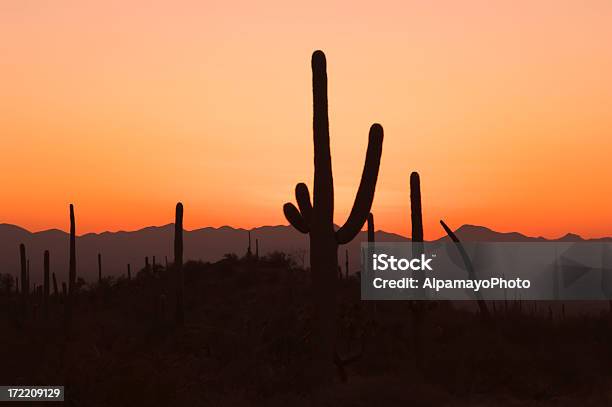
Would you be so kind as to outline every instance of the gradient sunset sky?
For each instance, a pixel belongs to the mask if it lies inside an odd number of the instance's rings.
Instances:
[[[185,203],[185,228],[227,225],[245,227],[286,223],[282,213],[282,203],[293,200],[294,185],[303,180],[312,188],[312,107],[310,57],[313,49],[325,50],[328,60],[332,154],[336,196],[336,223],[344,222],[352,204],[362,170],[369,126],[380,121],[386,132],[374,208],[377,228],[409,235],[409,173],[415,170],[421,174],[426,239],[441,236],[440,217],[456,228],[465,223],[484,225],[497,230],[555,237],[571,231],[588,237],[612,235],[612,2],[608,0],[542,1],[379,1],[375,2],[287,1],[54,1],[4,0],[0,2],[0,169],[2,176],[0,221],[36,230],[68,227],[68,202],[76,204],[78,233],[133,229],[172,222],[175,202]]]

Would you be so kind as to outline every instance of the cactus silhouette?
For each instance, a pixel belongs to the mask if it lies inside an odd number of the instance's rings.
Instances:
[[[74,209],[73,204],[70,204],[69,208],[70,214],[70,229],[69,252],[69,272],[68,293],[65,304],[66,306],[65,331],[68,334],[70,330],[72,321],[73,309],[76,286],[76,227]]]
[[[59,295],[58,291],[58,287],[55,273],[53,271],[52,275],[53,285],[53,294],[56,299],[57,299],[58,295]]]
[[[155,272],[156,266],[156,257],[154,256],[152,256],[152,271]]]
[[[382,151],[383,129],[379,124],[371,125],[365,163],[357,195],[348,219],[345,224],[335,231],[333,221],[334,195],[330,148],[328,112],[326,60],[323,51],[315,51],[312,56],[313,120],[314,166],[314,191],[312,204],[307,186],[302,183],[296,184],[295,193],[299,210],[291,203],[286,203],[283,208],[285,216],[295,229],[310,236],[310,251],[311,277],[314,297],[313,364],[330,373],[333,360],[337,360],[335,324],[336,318],[336,290],[338,261],[337,256],[338,245],[350,242],[358,233],[366,221],[374,196]]]
[[[256,238],[255,244],[256,242],[255,258],[258,259],[259,259],[259,240]]]
[[[422,215],[421,193],[420,186],[420,175],[416,172],[412,172],[410,176],[410,193],[411,211],[412,245],[413,257],[418,257],[424,253],[424,237]],[[419,288],[423,280],[422,272],[414,271],[413,276],[418,282]],[[420,287],[417,291],[417,295],[421,298],[426,298],[426,290]],[[414,304],[418,307],[421,305]]]
[[[21,280],[22,284],[21,291],[21,306],[22,318],[25,319],[27,315],[27,311],[28,295],[29,294],[26,281],[27,281],[26,249],[25,246],[22,242],[19,247],[20,251]]]
[[[246,258],[249,259],[252,257],[251,242],[251,231],[248,231],[248,245],[246,254]]]
[[[49,251],[45,249],[44,256],[44,262],[43,260],[44,267],[43,290],[43,305],[45,318],[48,318],[48,303],[50,287],[49,286],[50,281],[49,280]]]
[[[26,264],[27,264],[26,269],[26,276],[25,285],[26,291],[28,294],[29,296],[31,286],[30,283],[30,261],[28,258]]]
[[[127,264],[127,277],[128,281],[131,281],[131,265],[129,264]]]
[[[416,172],[412,172],[410,176],[410,191],[412,239],[412,257],[420,257],[424,252],[424,239],[420,183],[420,175]],[[428,309],[432,308],[433,304],[429,302],[419,301],[410,301],[409,305],[412,315],[412,330],[413,348],[415,352],[415,359],[416,367],[420,369],[423,365],[423,345],[422,328],[426,313]],[[413,271],[413,277],[417,280],[419,288],[415,291],[419,299],[427,299],[427,294],[426,289],[422,287],[423,278],[422,271]]]
[[[175,319],[177,324],[182,325],[184,324],[184,315],[183,302],[184,298],[183,285],[183,272],[182,268],[183,264],[183,206],[180,202],[176,204],[175,223],[174,255],[174,265],[176,277],[176,310]]]
[[[455,244],[462,258],[467,270],[469,279],[475,279],[476,275],[471,261],[461,242],[452,230],[445,224],[443,220],[439,220],[442,226],[448,235]],[[482,317],[486,322],[490,321],[490,314],[486,302],[484,301],[480,292],[476,292],[475,294],[477,301],[478,306]]]
[[[145,256],[145,271],[148,272],[150,271],[149,259],[148,256]]]
[[[101,284],[102,282],[102,257],[100,253],[99,252],[97,256],[98,264],[98,284]]]

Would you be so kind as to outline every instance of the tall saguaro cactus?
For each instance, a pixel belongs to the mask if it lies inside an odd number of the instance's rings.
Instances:
[[[315,51],[312,56],[313,120],[314,166],[314,191],[312,204],[307,186],[302,183],[297,184],[295,193],[299,211],[292,203],[286,203],[283,208],[285,217],[297,230],[310,236],[310,258],[314,299],[313,359],[320,367],[330,366],[336,355],[336,299],[336,293],[338,261],[337,256],[338,245],[350,242],[358,233],[366,221],[373,201],[382,151],[383,129],[379,124],[373,124],[370,129],[365,163],[358,191],[347,222],[336,231],[333,222],[334,195],[329,132],[327,86],[326,59],[323,51]]]
[[[175,221],[174,257],[174,265],[176,277],[176,310],[175,319],[178,325],[184,325],[184,310],[183,306],[184,298],[184,289],[183,272],[182,268],[183,264],[183,206],[180,202],[176,204]]]

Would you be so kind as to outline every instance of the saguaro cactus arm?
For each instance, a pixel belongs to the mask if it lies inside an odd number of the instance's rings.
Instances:
[[[312,206],[310,197],[310,193],[306,184],[302,183],[297,183],[295,190],[296,201],[298,204],[299,210],[301,214],[303,220],[306,225],[310,225],[312,214]]]
[[[307,234],[310,230],[309,226],[305,223],[303,218],[298,209],[291,203],[285,203],[283,207],[283,211],[286,218],[294,228],[303,233]]]
[[[336,233],[336,239],[339,244],[345,244],[351,241],[359,232],[366,221],[371,208],[374,196],[382,151],[383,136],[384,134],[381,124],[373,124],[370,129],[368,147],[360,184],[350,215],[346,222]]]

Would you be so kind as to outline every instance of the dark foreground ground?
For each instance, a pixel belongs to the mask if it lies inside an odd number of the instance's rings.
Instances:
[[[51,297],[50,316],[45,320],[39,298],[33,297],[26,322],[18,318],[18,302],[14,294],[0,296],[0,383],[14,385],[65,384],[69,406],[205,406],[209,405],[332,406],[605,406],[612,405],[612,320],[605,303],[596,308],[567,303],[563,313],[558,304],[549,309],[549,304],[528,302],[495,303],[494,325],[484,325],[478,315],[469,310],[471,304],[431,303],[423,313],[423,324],[415,324],[414,309],[409,302],[360,302],[358,278],[353,277],[340,283],[338,329],[342,354],[351,354],[363,348],[363,356],[347,368],[348,381],[337,380],[325,385],[311,384],[304,374],[310,343],[309,273],[293,266],[286,258],[277,254],[272,258],[249,262],[231,257],[215,264],[187,263],[185,267],[186,327],[177,329],[173,323],[174,304],[171,275],[162,268],[155,272],[141,272],[133,280],[108,280],[84,289],[78,295],[71,335],[65,334],[63,298]]]

